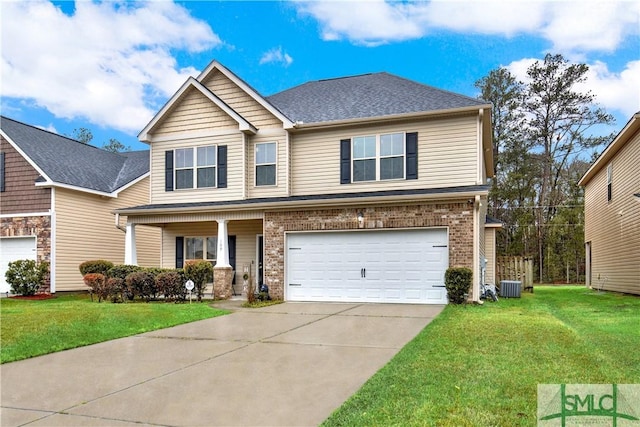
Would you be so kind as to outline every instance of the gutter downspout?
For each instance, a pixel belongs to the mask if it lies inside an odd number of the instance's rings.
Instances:
[[[119,225],[120,214],[119,213],[115,213],[115,227],[120,230],[126,233],[126,227]]]
[[[480,276],[480,270],[479,265],[480,261],[479,248],[480,241],[479,240],[479,216],[481,204],[481,199],[479,195],[476,195],[474,204],[473,213],[473,273],[472,296],[473,302],[479,302],[480,288],[479,284]]]

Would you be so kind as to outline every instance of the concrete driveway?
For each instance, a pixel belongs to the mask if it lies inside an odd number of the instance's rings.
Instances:
[[[228,315],[0,366],[1,386],[1,426],[224,426],[239,425],[254,426],[317,425],[324,420],[427,325],[442,310],[443,306],[411,305],[286,303],[260,309],[240,310]]]

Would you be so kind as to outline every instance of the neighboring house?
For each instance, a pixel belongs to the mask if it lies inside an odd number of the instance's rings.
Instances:
[[[86,289],[78,269],[79,263],[92,259],[106,259],[116,263],[124,262],[124,218],[118,230],[111,211],[116,208],[149,202],[149,151],[113,153],[1,116],[0,145],[0,292],[7,292],[9,287],[5,280],[5,273],[9,262],[19,259],[31,259],[50,262],[50,292]],[[160,257],[159,230],[151,227],[143,227],[138,234],[138,254],[141,265],[158,266]]]
[[[182,267],[187,260],[205,259],[215,263],[214,284],[218,296],[229,297],[232,271],[238,271],[235,289],[239,292],[242,272],[249,270],[258,283],[266,283],[272,297],[292,301],[346,301],[414,303],[447,303],[444,274],[448,267],[466,266],[474,271],[473,298],[478,299],[481,263],[485,256],[485,218],[488,191],[487,178],[493,175],[490,105],[483,101],[430,87],[386,73],[369,74],[310,82],[265,98],[232,72],[214,60],[197,78],[189,78],[139,135],[140,140],[149,144],[151,151],[151,202],[115,211],[127,217],[131,237],[137,225],[155,225],[162,230],[162,267]]]
[[[585,237],[586,259],[586,280],[587,286],[625,293],[640,294],[640,205],[639,200],[640,194],[640,113],[636,113],[584,175],[578,183],[585,188]]]

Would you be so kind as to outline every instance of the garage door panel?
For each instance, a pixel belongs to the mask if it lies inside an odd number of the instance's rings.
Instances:
[[[295,233],[286,235],[289,249],[287,253],[287,299],[302,301],[386,302],[446,303],[446,291],[438,286],[444,285],[444,273],[448,265],[447,229],[344,232]]]

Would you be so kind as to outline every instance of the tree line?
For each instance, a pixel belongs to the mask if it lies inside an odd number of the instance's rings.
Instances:
[[[596,103],[595,95],[590,91],[580,91],[580,84],[587,80],[588,65],[580,63],[571,63],[561,55],[547,54],[544,59],[533,63],[527,70],[526,82],[520,81],[505,68],[497,68],[475,83],[482,99],[492,103],[495,176],[492,180],[489,198],[488,214],[504,223],[496,242],[498,255],[533,257],[536,267],[537,279],[541,282],[565,281],[570,282],[584,282],[585,251],[584,246],[584,194],[577,182],[597,156],[597,151],[613,139],[614,135],[597,136],[597,126],[614,124],[614,118]]]

